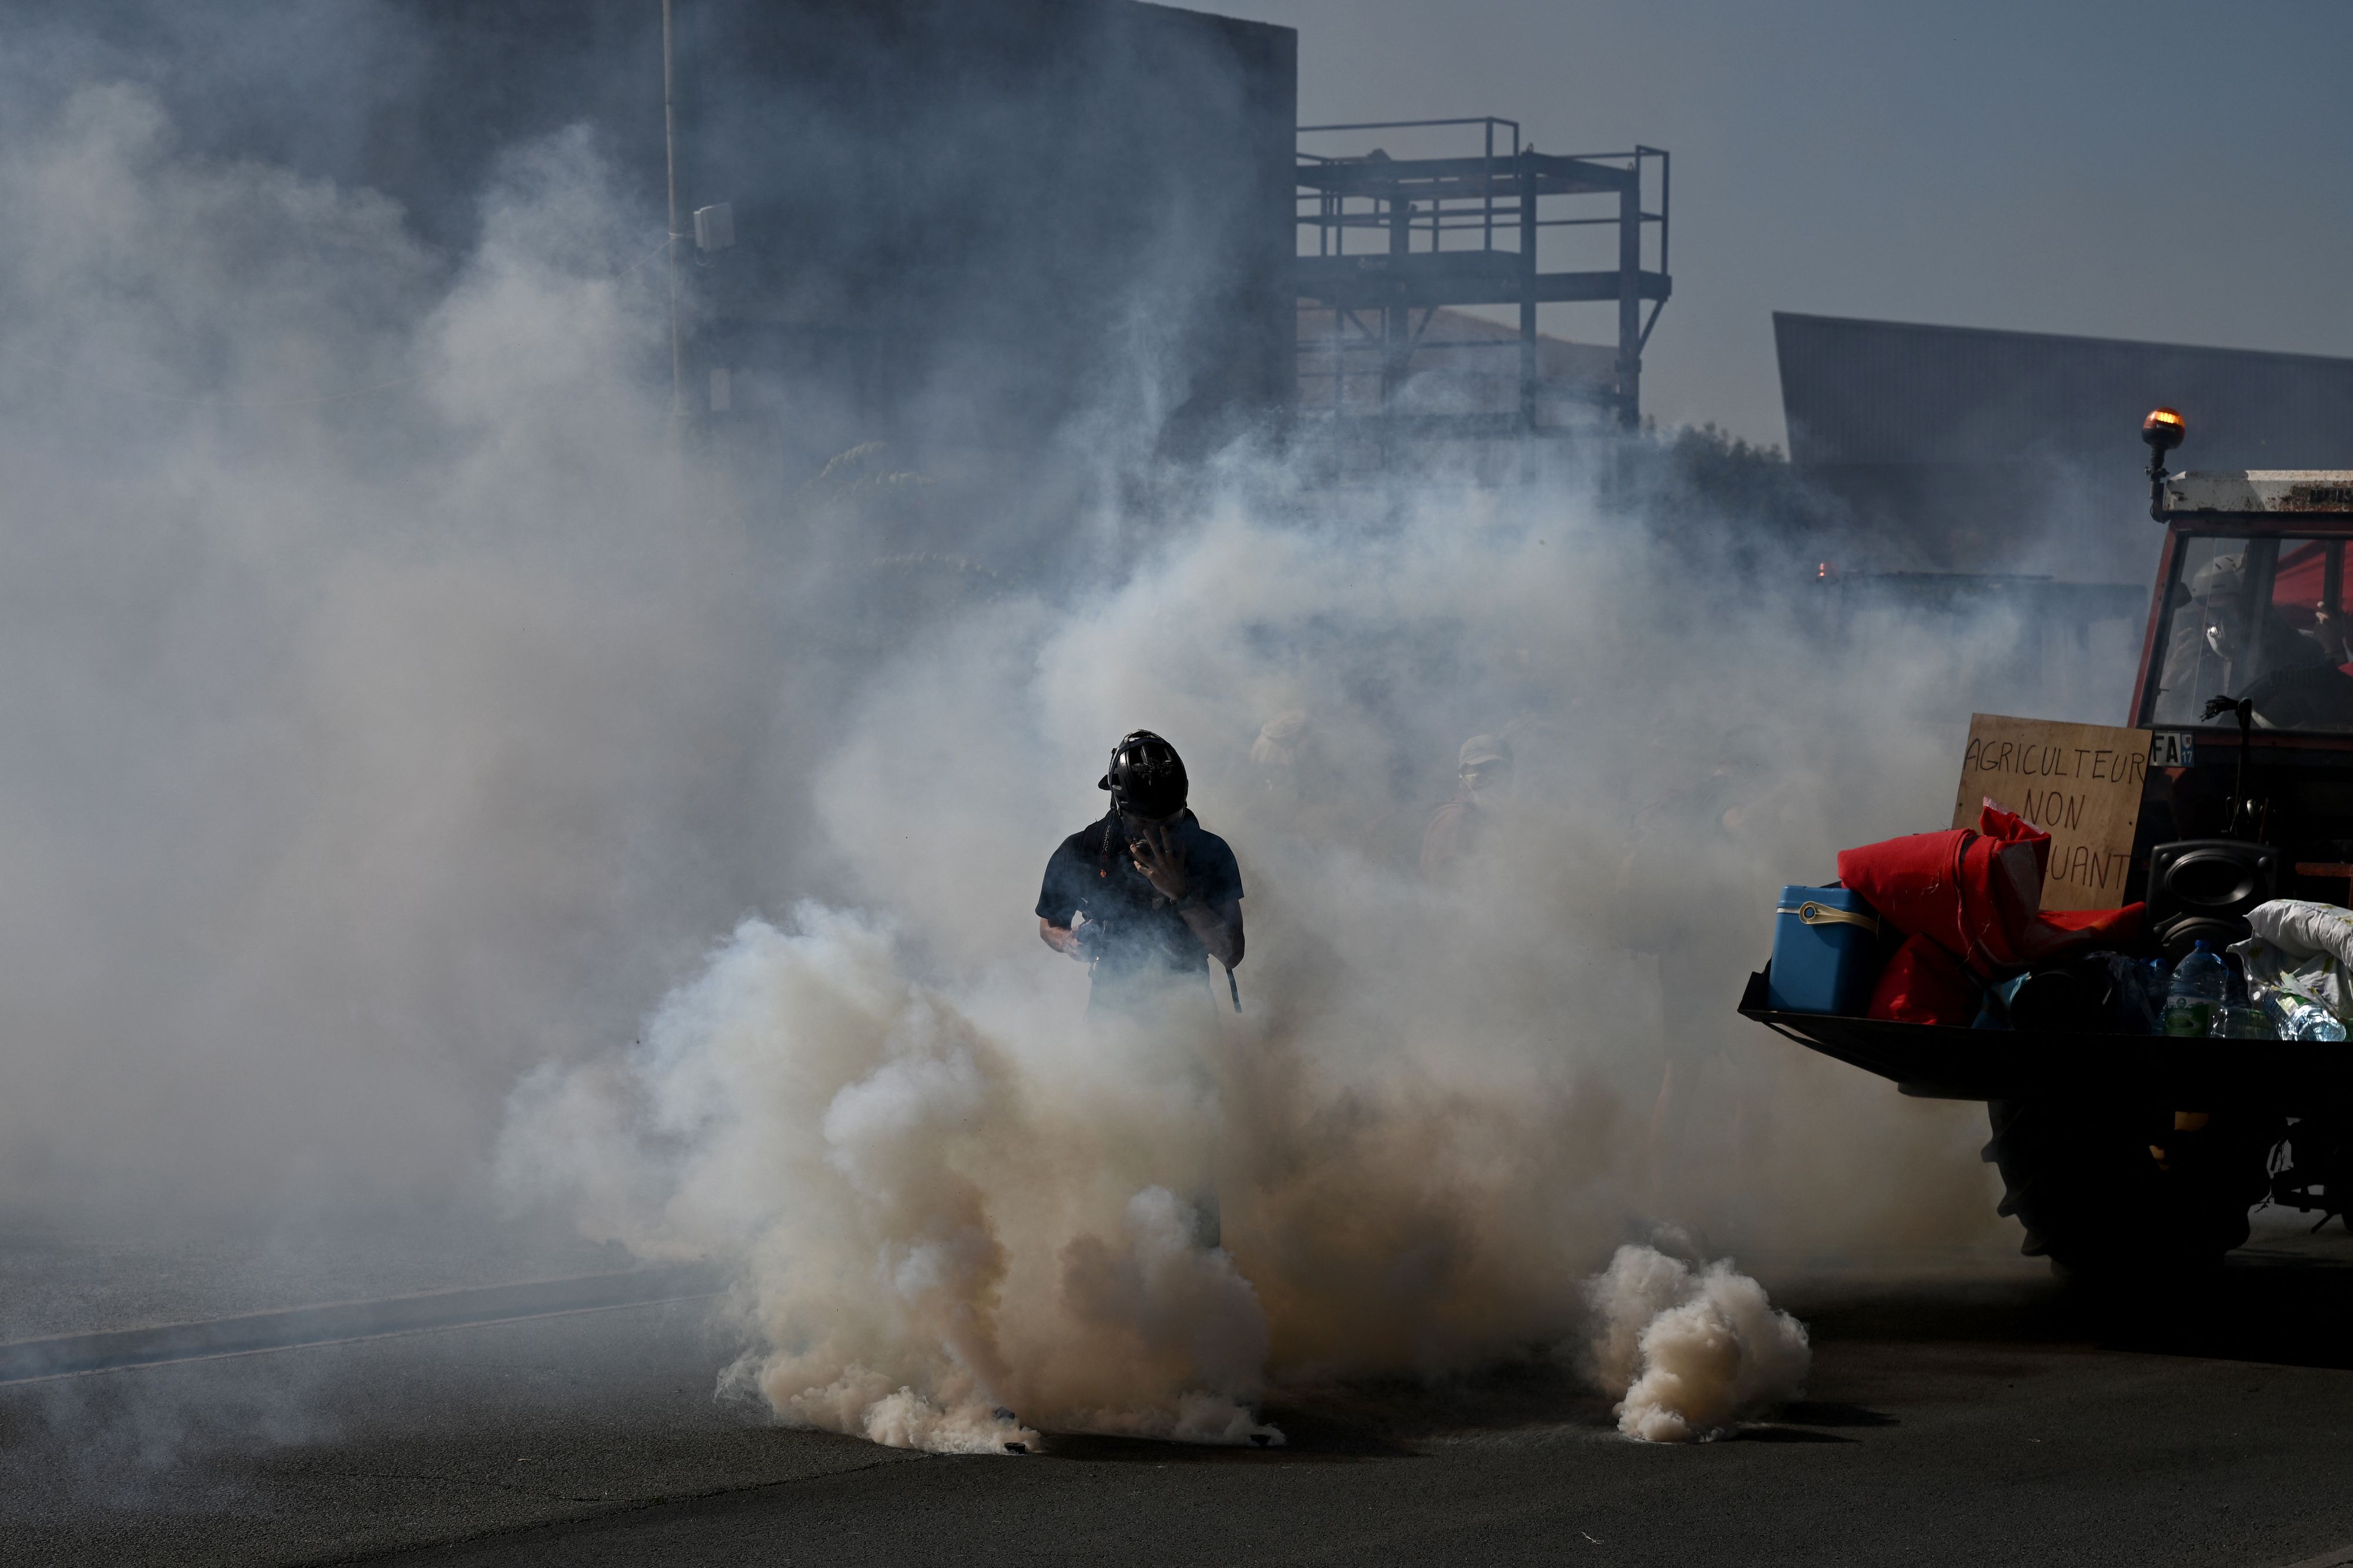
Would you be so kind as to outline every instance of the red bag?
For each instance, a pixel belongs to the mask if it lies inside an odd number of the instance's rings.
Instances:
[[[2050,847],[2050,835],[1989,802],[1981,810],[1978,829],[1914,835],[1841,852],[1837,861],[1840,882],[1858,892],[1887,921],[1908,936],[1924,937],[1984,979],[2094,946],[2129,943],[2139,935],[2142,910],[2138,903],[2116,910],[2041,914],[2039,909]]]
[[[1867,1017],[1914,1023],[1966,1026],[1973,1022],[1981,1005],[1981,990],[1954,957],[1923,935],[1909,936],[1878,975],[1866,1013]]]

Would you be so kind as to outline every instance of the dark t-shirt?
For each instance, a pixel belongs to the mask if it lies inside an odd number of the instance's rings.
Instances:
[[[1113,813],[1065,839],[1049,860],[1036,913],[1050,923],[1068,929],[1082,910],[1090,922],[1103,922],[1105,944],[1095,967],[1098,978],[1149,969],[1176,973],[1201,973],[1207,951],[1173,904],[1159,895],[1134,866],[1126,834]],[[1188,810],[1167,830],[1173,846],[1181,857],[1189,894],[1213,909],[1244,897],[1236,858],[1224,839],[1202,828]]]

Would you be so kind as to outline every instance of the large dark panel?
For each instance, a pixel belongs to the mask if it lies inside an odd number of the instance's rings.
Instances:
[[[1292,209],[1297,35],[1289,29],[1118,0],[674,0],[681,219],[705,204],[731,204],[739,244],[708,258],[686,249],[687,404],[708,421],[716,448],[771,464],[785,487],[842,446],[887,438],[903,460],[981,485],[1043,471],[1055,454],[1157,444],[1194,448],[1287,405],[1293,388]],[[164,100],[184,145],[198,153],[261,158],[394,195],[418,237],[454,261],[480,237],[484,195],[519,148],[582,127],[611,172],[617,228],[658,246],[666,204],[660,0],[94,0],[72,10],[0,0],[0,44],[48,52],[54,79],[131,78]],[[723,412],[712,410],[712,370],[730,371]],[[662,268],[648,266],[631,285],[659,296]]]
[[[2353,467],[2353,360],[1777,313],[1774,320],[1792,464],[1852,506],[1889,564],[1992,572],[2031,570],[2084,578],[2146,576],[2157,538],[2147,516],[2138,424],[2149,407],[2168,403],[2188,415],[2191,437],[2175,466],[2203,468]]]
[[[892,5],[701,0],[685,52],[691,104],[686,138],[689,203],[732,203],[741,242],[702,275],[707,350],[750,374],[744,395],[785,399],[815,382],[846,397],[828,411],[795,409],[800,422],[882,420],[934,443],[999,445],[1092,408],[1195,426],[1280,405],[1289,395],[1292,135],[1296,43],[1289,31],[1148,6],[1082,0],[907,0]]]

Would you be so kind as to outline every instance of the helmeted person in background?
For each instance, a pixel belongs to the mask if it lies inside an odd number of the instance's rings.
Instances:
[[[1463,864],[1494,837],[1499,812],[1511,795],[1513,757],[1509,741],[1495,735],[1475,735],[1463,743],[1458,755],[1458,784],[1453,796],[1436,810],[1424,829],[1419,866],[1425,881],[1445,883],[1458,875]]]
[[[1305,777],[1314,747],[1308,712],[1303,709],[1293,709],[1277,715],[1263,724],[1250,751],[1250,761],[1260,789],[1267,795],[1286,801],[1296,801],[1308,794]]]
[[[1346,781],[1331,762],[1321,731],[1304,709],[1293,709],[1267,720],[1251,744],[1238,805],[1254,827],[1280,838],[1320,846],[1363,846],[1364,833],[1352,830]]]
[[[1057,951],[1091,966],[1093,1010],[1132,1011],[1187,988],[1207,985],[1206,956],[1231,972],[1243,958],[1242,887],[1235,857],[1224,839],[1202,827],[1187,805],[1188,780],[1183,762],[1167,741],[1146,730],[1123,736],[1098,786],[1112,795],[1104,818],[1068,837],[1049,859],[1036,911],[1042,939]]]

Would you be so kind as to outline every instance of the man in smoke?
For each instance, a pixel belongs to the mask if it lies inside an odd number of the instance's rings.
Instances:
[[[1424,831],[1419,865],[1424,879],[1438,885],[1453,880],[1466,861],[1491,838],[1499,809],[1511,792],[1513,755],[1508,742],[1498,736],[1478,735],[1462,743],[1458,759],[1458,784],[1454,795],[1433,814]]]
[[[1067,837],[1050,858],[1036,911],[1042,939],[1053,949],[1090,966],[1092,977],[1092,1010],[1132,1013],[1205,984],[1205,955],[1230,972],[1243,958],[1242,889],[1235,857],[1224,839],[1202,828],[1186,804],[1189,782],[1183,763],[1168,742],[1147,730],[1123,736],[1098,786],[1111,793],[1110,808],[1103,818]]]
[[[1123,736],[1098,786],[1111,793],[1105,817],[1066,838],[1050,858],[1037,908],[1041,937],[1053,949],[1091,966],[1091,1013],[1105,1029],[1134,1031],[1179,1051],[1205,1132],[1194,1145],[1200,1163],[1185,1171],[1163,1173],[1171,1190],[1190,1194],[1195,1243],[1206,1250],[1221,1245],[1221,1219],[1216,1176],[1217,1092],[1210,1059],[1215,1017],[1204,1005],[1208,956],[1231,972],[1243,957],[1242,889],[1236,859],[1225,840],[1201,827],[1186,805],[1188,781],[1183,763],[1168,742],[1147,731]]]

